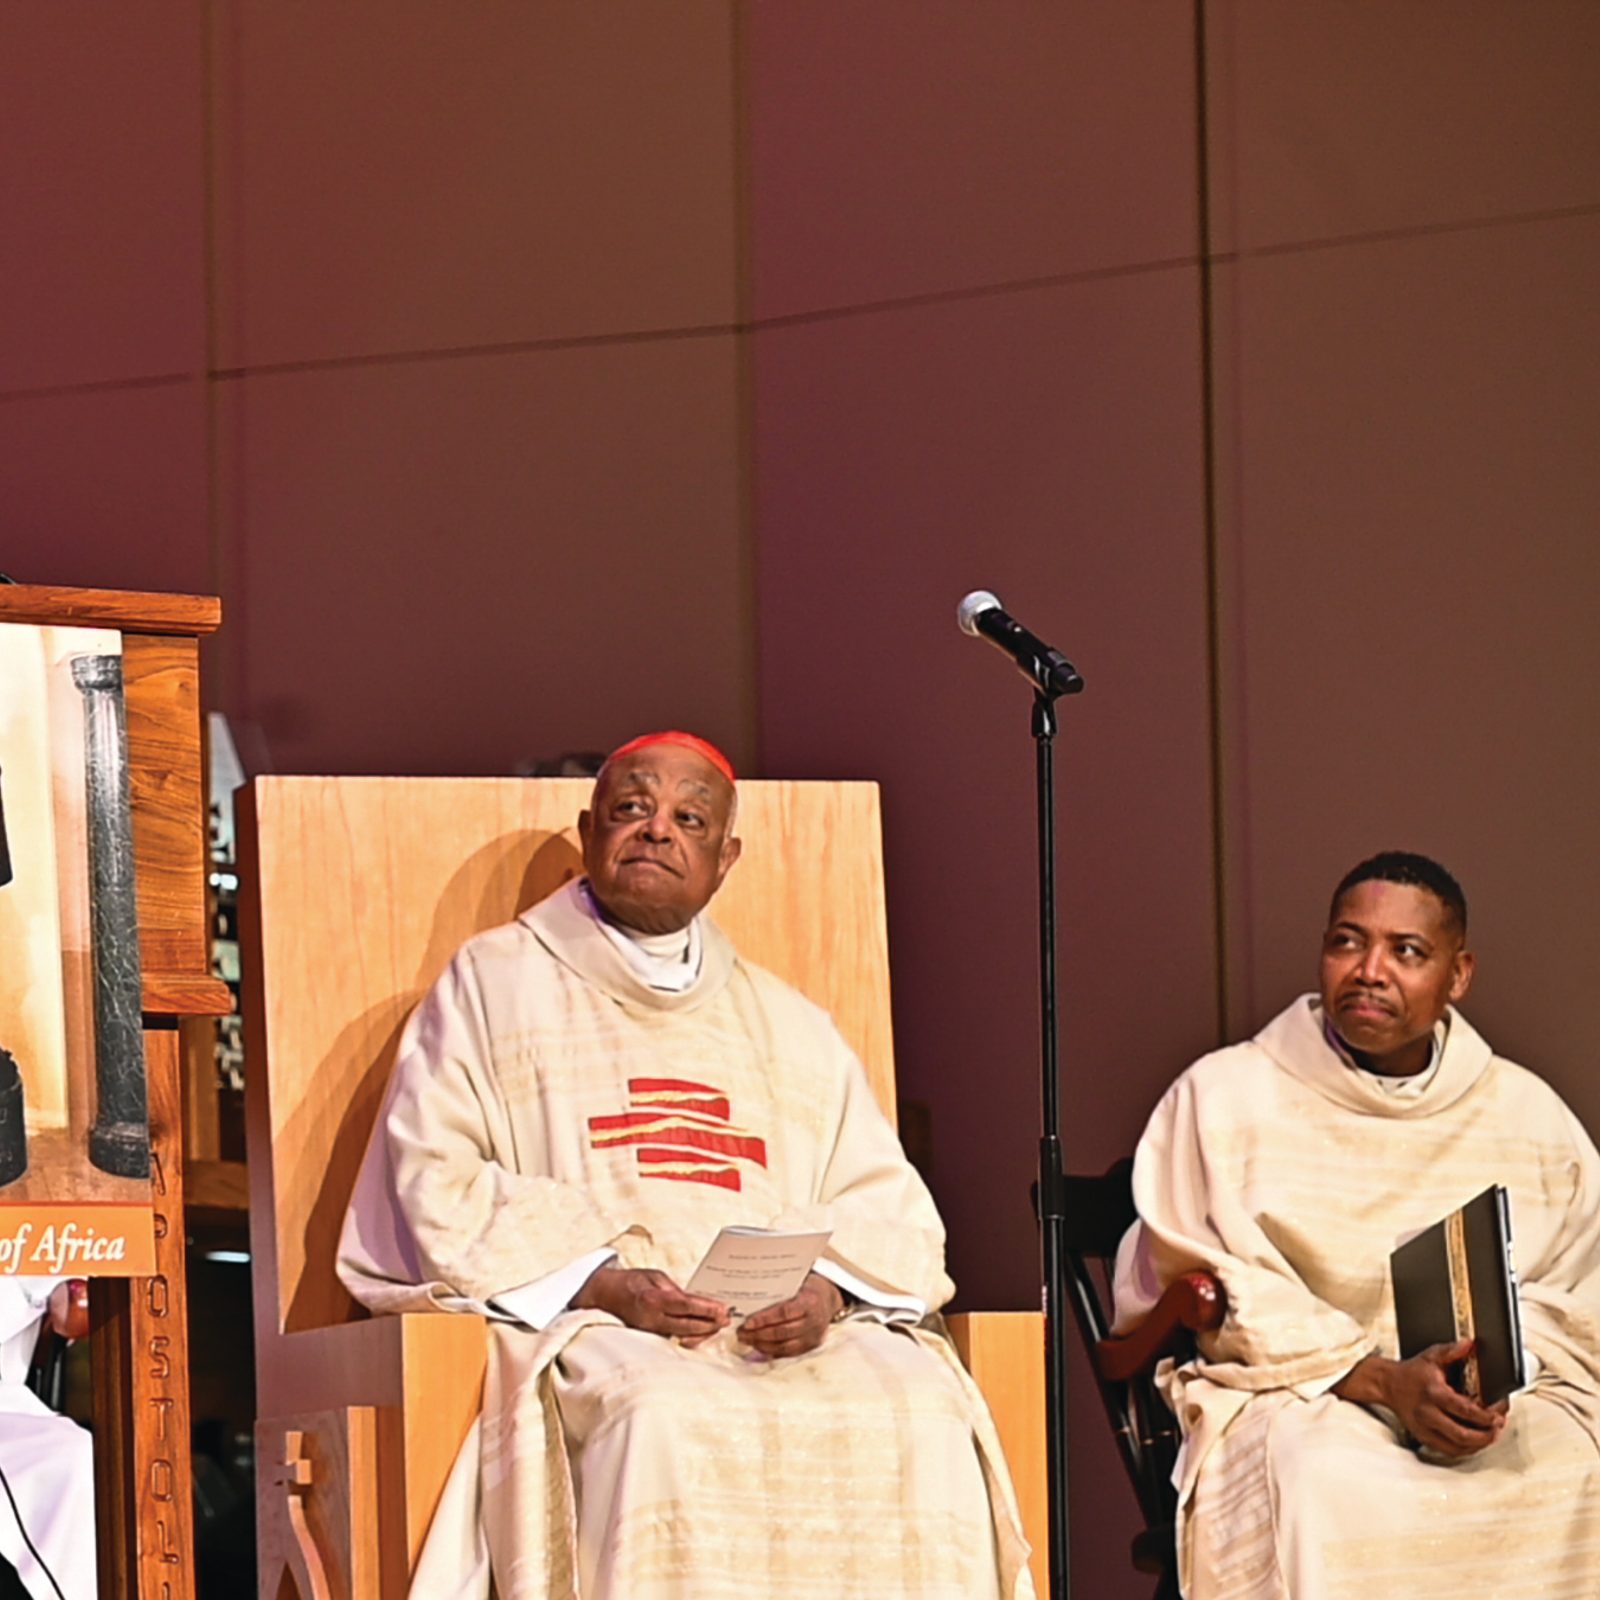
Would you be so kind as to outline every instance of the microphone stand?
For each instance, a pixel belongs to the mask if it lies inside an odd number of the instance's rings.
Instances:
[[[1055,694],[1036,687],[1032,715],[1032,733],[1036,748],[1037,830],[1038,835],[1042,1114],[1037,1194],[1041,1240],[1045,1326],[1045,1401],[1048,1525],[1048,1569],[1051,1600],[1069,1600],[1071,1583],[1067,1464],[1067,1281],[1065,1219],[1065,1182],[1059,1124],[1058,1021],[1057,1012],[1053,743],[1057,728]]]
[[[1070,1600],[1070,1554],[1067,1467],[1067,1269],[1065,1195],[1066,1186],[1059,1129],[1058,1026],[1057,1015],[1053,742],[1057,729],[1055,702],[1061,695],[1080,693],[1085,683],[1071,662],[1008,616],[993,593],[979,589],[963,598],[956,615],[962,631],[985,637],[1011,659],[1033,688],[1032,734],[1036,747],[1041,1035],[1042,1121],[1035,1203],[1040,1224],[1045,1322],[1045,1409],[1047,1458],[1049,1600]]]

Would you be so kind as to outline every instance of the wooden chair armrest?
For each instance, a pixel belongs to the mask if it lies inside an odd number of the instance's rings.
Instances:
[[[1209,1272],[1198,1270],[1181,1275],[1170,1284],[1145,1319],[1126,1335],[1100,1341],[1095,1355],[1101,1376],[1108,1381],[1126,1381],[1152,1369],[1161,1357],[1172,1352],[1182,1332],[1211,1332],[1220,1326],[1226,1313],[1226,1294],[1219,1280]]]
[[[73,1278],[58,1286],[51,1296],[50,1325],[59,1336],[67,1340],[75,1340],[85,1337],[89,1331],[88,1290],[87,1279]]]

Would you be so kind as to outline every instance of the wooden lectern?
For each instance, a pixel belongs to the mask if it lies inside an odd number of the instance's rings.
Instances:
[[[450,1466],[478,1408],[487,1350],[482,1319],[465,1315],[367,1316],[340,1287],[333,1266],[342,1218],[406,1016],[461,943],[476,931],[509,920],[582,870],[574,823],[592,788],[587,780],[280,777],[259,778],[244,794],[239,823],[251,1228],[256,1320],[259,1592],[263,1600],[389,1600],[403,1596]],[[895,1114],[878,790],[872,783],[741,782],[739,826],[745,849],[711,911],[739,949],[825,1006],[862,1059],[882,1105]],[[1033,1544],[1043,1549],[1042,1327],[1038,1313],[988,1313],[952,1320],[958,1346],[992,1406]]]
[[[219,627],[221,603],[216,598],[0,584],[0,623],[114,629],[122,634],[155,1211],[156,1273],[148,1279],[96,1279],[90,1298],[100,1596],[107,1600],[192,1600],[194,1594],[184,1239],[179,1026],[183,1019],[227,1013],[232,999],[225,985],[211,977],[206,899],[207,833],[198,685],[198,639]]]

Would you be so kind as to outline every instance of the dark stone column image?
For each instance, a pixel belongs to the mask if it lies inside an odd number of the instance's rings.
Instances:
[[[0,887],[10,884],[14,875],[12,867],[5,821],[3,793],[3,770],[0,770]]]
[[[132,836],[132,815],[121,657],[116,655],[88,655],[72,660],[72,678],[84,697],[97,1112],[89,1138],[90,1158],[97,1167],[116,1175],[141,1178],[150,1174],[148,1098],[142,1026],[142,995]]]
[[[0,1046],[0,1186],[8,1185],[24,1174],[27,1167],[27,1150],[22,1082],[16,1061],[8,1051]]]

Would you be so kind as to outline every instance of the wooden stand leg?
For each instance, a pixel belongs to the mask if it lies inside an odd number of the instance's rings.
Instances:
[[[95,1281],[90,1296],[99,1586],[100,1600],[194,1600],[186,1287],[181,1174],[179,1036],[175,1023],[145,1032],[151,1122],[156,1274],[144,1279]]]

